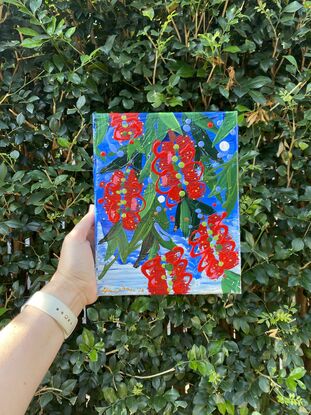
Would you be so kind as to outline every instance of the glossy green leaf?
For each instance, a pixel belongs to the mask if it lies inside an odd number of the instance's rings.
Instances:
[[[287,60],[289,61],[287,62],[290,62],[296,69],[297,70],[298,70],[298,66],[297,61],[294,56],[290,55],[287,55],[283,57]]]
[[[294,13],[303,7],[303,6],[300,2],[296,1],[294,1],[290,3],[283,9],[282,13]]]
[[[38,9],[39,9],[42,3],[42,0],[30,0],[29,4],[30,8],[34,14]]]
[[[258,383],[261,390],[265,393],[269,393],[270,389],[270,384],[269,379],[268,379],[265,377],[261,376]]]
[[[5,163],[2,162],[0,166],[0,183],[4,181],[7,174],[8,170],[5,164]]]
[[[303,239],[299,238],[294,238],[296,239],[293,239],[291,243],[292,247],[293,250],[296,251],[300,251],[304,248],[304,244]]]
[[[24,27],[20,27],[16,29],[21,33],[21,34],[29,36],[39,36],[39,33],[33,29],[32,28]]]

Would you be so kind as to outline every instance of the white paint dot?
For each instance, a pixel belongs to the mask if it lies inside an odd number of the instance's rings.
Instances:
[[[219,146],[220,150],[223,151],[228,151],[230,147],[229,143],[226,141],[222,141]]]
[[[165,197],[163,195],[159,195],[161,196],[158,196],[158,201],[161,203],[165,202]]]

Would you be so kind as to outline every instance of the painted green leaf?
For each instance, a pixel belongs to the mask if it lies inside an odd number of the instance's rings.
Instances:
[[[105,254],[105,258],[103,259],[107,260],[114,254],[118,246],[118,239],[115,237],[111,239],[107,242],[107,248]]]
[[[103,140],[106,134],[109,127],[109,118],[108,114],[102,114],[99,116],[98,114],[94,114],[94,118],[93,123],[96,119],[96,125],[95,138],[94,149],[97,155],[100,156],[100,152],[98,148],[98,147]]]
[[[214,146],[224,139],[237,124],[237,112],[233,111],[234,112],[227,112],[225,115],[224,120],[217,133],[212,145]]]
[[[118,235],[118,250],[121,261],[124,263],[126,262],[128,254],[129,254],[128,249],[129,245],[128,242],[127,237],[123,228],[122,228]]]
[[[156,220],[159,225],[165,230],[167,230],[169,227],[169,221],[167,216],[165,212],[162,209],[161,213],[160,211],[156,217]]]
[[[146,235],[142,243],[139,254],[133,266],[135,268],[139,267],[141,261],[145,261],[144,260],[148,255],[155,241],[155,237],[153,231],[153,229],[152,228],[148,235]]]
[[[197,160],[200,159],[202,154],[208,155],[211,158],[216,161],[221,162],[221,161],[217,156],[218,152],[213,146],[212,142],[209,137],[205,130],[195,125],[194,124],[191,128],[192,134],[196,141],[196,142],[203,141],[204,143],[204,147],[200,148],[201,147],[197,147],[197,151],[196,158]]]
[[[194,124],[201,129],[211,131],[214,133],[217,133],[217,129],[214,125],[214,123],[212,119],[203,114],[184,113],[183,118],[186,119],[186,118],[191,119]],[[213,123],[213,127],[208,127],[208,123],[209,123],[211,122]],[[190,126],[193,127],[193,125]]]
[[[222,279],[221,283],[222,291],[224,294],[231,293],[237,293],[237,294],[241,293],[241,287],[240,276],[234,272],[230,271],[231,270],[227,270],[224,272],[224,276]]]
[[[171,250],[175,245],[175,244],[171,239],[167,240],[164,240],[160,234],[153,228],[152,232],[158,245],[160,245],[165,248]]]
[[[144,197],[146,204],[145,209],[141,211],[140,215],[142,219],[144,217],[145,217],[148,212],[149,212],[150,208],[154,205],[155,199],[156,194],[154,186],[152,183],[150,183],[144,192]]]
[[[175,214],[175,229],[179,229],[180,225],[180,221],[181,207],[181,203],[178,203]]]
[[[157,254],[159,250],[160,246],[158,241],[156,240],[155,240],[152,246],[148,255],[148,259],[154,258]]]
[[[141,171],[139,176],[139,180],[142,182],[144,179],[150,175],[150,171],[152,160],[153,162],[154,157],[153,152],[147,160],[144,166]]]
[[[121,169],[126,166],[127,162],[127,155],[123,155],[122,157],[118,157],[114,159],[111,163],[104,167],[100,172],[101,173],[111,172],[118,169]]]
[[[140,152],[143,152],[142,149],[143,151],[140,141],[136,139],[133,143],[128,143],[126,148],[128,159],[129,161],[132,158],[134,153],[138,151],[137,150]]]
[[[144,124],[144,134],[141,140],[142,149],[146,155],[150,155],[152,145],[155,140],[158,139],[156,129],[155,127],[157,123],[158,118],[157,114],[147,114],[145,123]]]
[[[182,134],[182,131],[178,121],[175,116],[174,113],[159,113],[159,124],[164,124],[166,127],[166,131],[171,130],[176,132],[180,134]]]
[[[198,200],[190,200],[189,198],[188,203],[190,207],[193,211],[199,208],[202,212],[204,214],[210,215],[214,213],[215,212],[214,208]]]
[[[210,167],[211,168],[206,168],[204,172],[203,180],[207,185],[210,190],[211,188],[211,191],[208,197],[215,196],[216,196],[218,200],[222,203],[222,199],[221,195],[216,189],[217,185],[218,177],[216,173],[214,168]],[[202,160],[203,162],[205,161],[203,160]]]
[[[221,189],[226,191],[226,197],[223,206],[226,210],[228,215],[230,214],[234,207],[236,203],[238,196],[237,176],[238,170],[238,160],[237,155],[238,157],[237,151],[229,161],[223,164],[222,169],[217,176],[217,184]]]
[[[190,233],[189,225],[191,222],[191,212],[188,204],[187,199],[183,199],[181,203],[180,214],[180,227],[185,237],[188,237]]]
[[[231,212],[234,208],[237,201],[238,196],[237,175],[237,165],[233,164],[231,168],[226,171],[227,186],[226,199],[223,205],[223,206],[226,210],[229,216]]]
[[[143,151],[146,156],[149,156],[151,153],[153,143],[157,140],[163,140],[167,134],[169,129],[182,134],[181,128],[174,114],[172,113],[166,113],[152,114],[152,113],[147,115],[146,120],[144,125],[144,129],[145,133],[141,140],[141,151]],[[151,156],[149,158],[145,166],[142,173],[141,177],[146,178],[146,172],[150,173]]]
[[[116,257],[112,259],[109,263],[105,265],[102,271],[98,277],[98,280],[101,280],[106,274],[110,268],[116,260],[117,259]]]
[[[117,238],[118,235],[121,231],[122,227],[121,222],[117,222],[119,223],[114,224],[110,229],[106,235],[99,241],[99,244],[110,241],[112,239]]]
[[[128,256],[133,250],[137,249],[137,246],[139,242],[143,240],[150,231],[153,225],[153,211],[149,210],[148,214],[146,215],[144,220],[139,223],[130,242],[128,246]]]

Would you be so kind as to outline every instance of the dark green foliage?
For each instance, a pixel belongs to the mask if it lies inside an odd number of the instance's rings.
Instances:
[[[243,271],[241,295],[156,298],[104,298],[87,310],[87,325],[80,324],[61,350],[32,403],[28,414],[105,414],[109,415],[144,414],[286,415],[310,413],[311,327],[310,302],[311,283],[310,260],[311,237],[310,232],[310,120],[310,2],[275,0],[270,2],[213,0],[207,1],[183,0],[170,3],[162,1],[79,1],[3,0],[0,6],[0,130],[0,210],[1,260],[0,313],[2,326],[14,316],[23,302],[53,274],[63,238],[85,211],[92,198],[92,174],[91,113],[115,111],[174,111],[237,110],[240,129],[240,165]],[[158,248],[150,229],[139,229],[150,233],[149,256]],[[227,274],[226,291],[236,283],[234,275]],[[207,152],[217,158],[213,147],[209,144]],[[119,242],[125,259],[128,250]],[[213,183],[212,168],[206,175]]]

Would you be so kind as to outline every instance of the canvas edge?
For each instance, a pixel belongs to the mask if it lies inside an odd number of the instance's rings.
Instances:
[[[96,142],[96,128],[97,112],[93,112],[95,113],[92,113],[92,127],[93,149],[93,186],[94,208],[94,247],[95,245],[94,254],[95,273],[96,279],[97,291],[97,295],[101,297],[102,294],[98,288],[98,275],[96,263],[97,263],[96,259],[97,255],[97,235],[98,237],[97,228],[97,214],[96,191],[96,183],[97,165],[96,148],[95,150]]]

